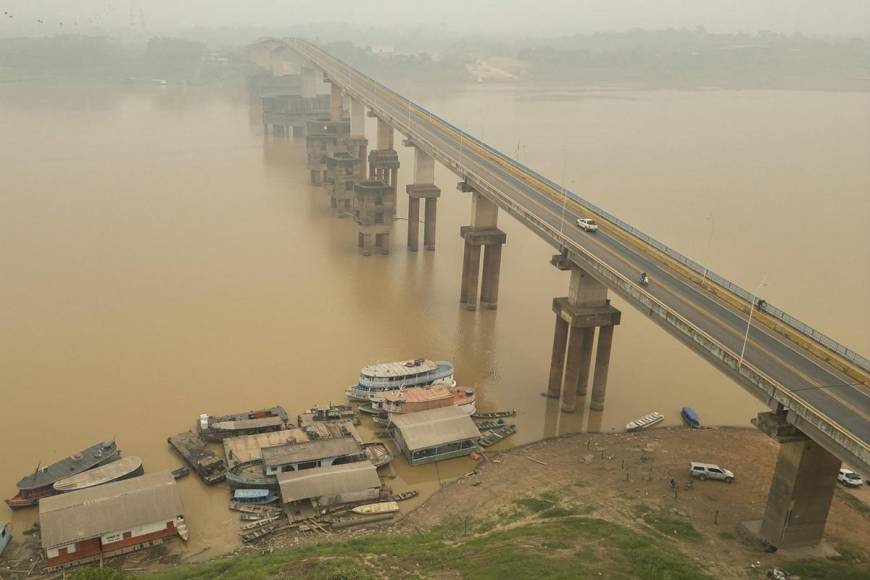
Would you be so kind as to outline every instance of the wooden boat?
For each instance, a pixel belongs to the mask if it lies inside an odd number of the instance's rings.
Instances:
[[[378,407],[375,407],[373,403],[367,403],[358,405],[359,412],[363,414],[376,416],[382,414],[383,412],[382,408]]]
[[[277,477],[273,475],[266,475],[263,459],[256,459],[235,466],[227,472],[226,479],[229,486],[235,489],[267,489],[273,492],[279,491]]]
[[[5,500],[10,509],[15,509],[37,505],[40,498],[49,496],[57,493],[53,486],[58,481],[100,466],[110,463],[119,459],[120,453],[114,441],[106,441],[91,446],[46,467],[37,466],[33,473],[21,479],[17,485],[19,491],[15,497]]]
[[[183,466],[171,471],[172,475],[175,480],[178,480],[188,476],[190,473],[190,467]]]
[[[390,463],[392,457],[386,445],[380,442],[372,442],[368,443],[364,443],[363,448],[369,461],[377,468],[383,467]]]
[[[445,407],[456,406],[471,416],[476,410],[476,399],[473,389],[465,387],[457,387],[441,384],[436,384],[424,387],[414,387],[386,393],[381,402],[373,401],[373,409],[381,408],[382,414],[398,414],[411,413]]]
[[[253,410],[242,413],[219,416],[210,416],[204,413],[199,416],[197,427],[200,435],[207,441],[219,442],[226,438],[287,429],[292,426],[289,422],[288,414],[280,405],[267,409]]]
[[[476,413],[472,415],[472,419],[494,419],[512,417],[517,415],[516,409],[511,410],[481,413]]]
[[[8,522],[0,521],[0,554],[1,556],[6,547],[9,543],[11,539],[11,524]]]
[[[351,512],[361,515],[376,515],[392,513],[399,511],[399,504],[395,501],[387,501],[385,502],[381,502],[363,505],[352,508]]]
[[[500,419],[485,421],[479,421],[475,422],[477,428],[481,431],[491,430],[506,426],[507,424],[503,418],[498,418]]]
[[[268,514],[279,513],[281,512],[281,508],[277,506],[234,502],[230,502],[229,509],[235,511],[243,513],[262,514]]]
[[[270,524],[242,534],[241,537],[244,542],[253,542],[274,532],[280,527],[280,521],[275,521]]]
[[[681,409],[681,417],[685,424],[691,428],[696,429],[701,428],[700,418],[696,412],[690,406],[686,406]]]
[[[364,367],[361,371],[357,384],[347,388],[345,392],[346,397],[351,401],[368,402],[372,399],[383,397],[385,393],[410,387],[430,385],[434,383],[455,384],[453,377],[453,364],[448,361],[435,361],[419,358],[417,359],[386,363],[380,363]]]
[[[267,513],[247,513],[243,512],[239,514],[241,521],[261,521],[259,520],[270,518],[279,513],[274,510]]]
[[[187,431],[168,438],[168,441],[172,446],[203,480],[207,484],[211,485],[223,481],[226,477],[226,463],[214,453],[199,436],[191,431]]]
[[[379,416],[381,415],[374,415],[376,416],[372,416],[372,420],[375,424],[383,426],[388,426],[390,422],[390,421],[389,417]]]
[[[257,504],[267,504],[276,502],[279,497],[268,489],[254,489],[236,489],[233,494],[233,501],[238,503]]]
[[[635,431],[648,428],[664,420],[664,416],[657,412],[653,412],[630,422],[626,426],[626,431]]]
[[[397,494],[392,495],[392,500],[396,502],[404,501],[410,499],[419,495],[419,492],[415,490],[411,490]]]
[[[182,540],[186,542],[189,540],[189,529],[184,518],[180,516],[176,518],[174,525],[177,533]]]
[[[93,487],[114,481],[122,480],[142,475],[144,472],[142,459],[135,456],[127,456],[115,461],[58,481],[53,484],[54,490],[59,493],[65,493]]]
[[[271,524],[271,523],[275,522],[280,518],[280,514],[276,514],[274,515],[252,521],[246,524],[241,525],[241,531],[247,531],[257,529]]]
[[[497,428],[490,431],[478,441],[481,447],[489,447],[501,441],[516,432],[516,427],[513,425],[507,425],[502,427]]]

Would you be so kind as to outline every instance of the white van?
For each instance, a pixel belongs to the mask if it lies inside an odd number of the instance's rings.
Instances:
[[[689,475],[702,480],[709,479],[723,480],[729,483],[734,481],[735,477],[732,472],[717,465],[697,462],[690,462]]]

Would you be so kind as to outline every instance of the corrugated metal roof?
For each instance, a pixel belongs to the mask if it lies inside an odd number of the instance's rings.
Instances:
[[[401,433],[403,439],[410,450],[416,450],[467,439],[474,439],[482,437],[473,421],[463,410],[455,406],[434,409],[406,414],[391,414],[390,419],[392,423]]]
[[[43,547],[48,548],[65,545],[138,526],[171,520],[183,513],[183,507],[174,478],[168,470],[126,480],[107,484],[84,490],[43,498],[39,504],[40,527]]]
[[[404,361],[381,363],[374,364],[363,368],[361,374],[367,377],[377,378],[378,377],[392,377],[423,373],[437,368],[437,363],[431,360],[423,359],[413,359]],[[416,360],[420,360],[419,365]]]
[[[388,401],[396,401],[401,400],[409,403],[418,402],[425,402],[449,398],[453,396],[450,390],[445,385],[434,385],[430,387],[415,387],[400,391],[385,393],[384,398]]]
[[[333,439],[324,439],[263,448],[261,451],[262,457],[266,465],[283,465],[340,456],[350,455],[361,452],[359,445],[350,437],[344,437]]]
[[[360,461],[352,463],[304,470],[279,473],[277,476],[283,502],[288,503],[294,501],[326,496],[330,496],[380,487],[381,483],[374,465],[369,461]]]

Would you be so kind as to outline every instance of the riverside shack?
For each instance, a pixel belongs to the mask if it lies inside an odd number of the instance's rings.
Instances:
[[[262,448],[261,453],[267,475],[274,475],[280,472],[295,471],[365,460],[365,452],[351,436],[334,439],[324,439],[302,442],[295,442],[272,447]]]
[[[324,508],[345,503],[356,503],[376,500],[380,497],[381,483],[374,465],[368,461],[357,462],[295,471],[277,473],[277,477],[280,489],[282,502],[291,519],[301,519],[309,517]]]
[[[63,567],[98,560],[159,544],[177,534],[176,524],[183,521],[183,507],[175,481],[169,470],[41,499],[39,506],[39,519],[42,544],[50,571]]]
[[[457,406],[451,406],[412,413],[390,415],[390,429],[401,452],[412,465],[417,465],[467,455],[476,450],[481,435],[470,416]]]

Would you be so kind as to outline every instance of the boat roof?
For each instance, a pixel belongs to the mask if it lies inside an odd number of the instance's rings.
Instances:
[[[251,498],[256,498],[267,497],[270,495],[271,491],[267,489],[238,489],[234,491],[234,497]]]
[[[17,485],[19,489],[31,489],[50,485],[59,480],[84,471],[106,460],[108,456],[118,453],[116,443],[112,441],[105,441],[93,445],[77,453],[67,457],[48,466],[39,468],[32,474],[21,479]]]
[[[360,452],[360,447],[352,437],[343,437],[342,438],[324,439],[299,443],[289,443],[284,445],[263,448],[261,451],[263,459],[266,465],[283,465],[339,456],[352,455]]]
[[[281,417],[275,416],[252,419],[244,419],[225,421],[220,421],[212,423],[210,427],[217,430],[240,430],[261,428],[283,426],[285,422]]]
[[[248,419],[253,417],[270,415],[278,417],[286,421],[290,419],[285,409],[279,405],[273,406],[275,407],[247,411],[240,413],[212,416],[211,418],[216,421],[234,421]]]
[[[303,470],[299,471],[281,472],[277,476],[283,503],[326,496],[332,496],[374,488],[379,488],[381,484],[376,467],[368,461],[357,462]]]
[[[405,443],[410,450],[421,449],[467,439],[478,439],[482,436],[470,416],[457,406],[449,406],[440,408],[405,414],[391,414],[390,418],[393,425],[400,431]]]
[[[410,359],[410,360],[382,363],[378,363],[364,367],[360,374],[371,378],[392,377],[419,374],[425,372],[434,370],[438,368],[439,364],[450,364],[443,361],[436,362],[432,360],[424,359]]]
[[[302,442],[310,440],[308,436],[301,428],[288,429],[235,437],[230,437],[223,439],[223,446],[228,466],[231,468],[240,463],[245,463],[257,459],[262,459],[261,450],[264,448],[278,446],[292,442]]]
[[[446,386],[440,385],[434,385],[430,387],[416,387],[410,388],[400,391],[385,393],[384,398],[387,401],[397,401],[401,400],[408,403],[425,402],[448,398],[452,398],[452,394]]]
[[[107,464],[61,480],[55,483],[53,487],[56,491],[66,492],[102,484],[118,479],[135,471],[141,468],[143,463],[141,458],[136,456],[127,456]]]
[[[43,498],[39,503],[39,516],[42,545],[45,549],[66,545],[131,528],[169,521],[183,514],[183,507],[176,483],[170,471],[161,471],[135,478],[111,483],[82,490]]]
[[[682,409],[682,413],[686,415],[688,418],[693,419],[697,421],[699,418],[698,414],[692,408],[688,406],[684,406]]]

